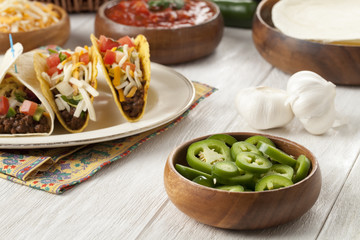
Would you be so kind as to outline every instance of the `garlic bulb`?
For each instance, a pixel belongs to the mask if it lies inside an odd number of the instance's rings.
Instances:
[[[290,97],[289,97],[288,101],[291,106],[292,110],[295,115],[303,124],[307,131],[313,134],[322,134],[332,127],[336,117],[336,113],[334,105],[335,97],[336,93],[334,84],[327,81],[317,74],[310,71],[301,71],[292,75],[288,81],[287,87],[287,91]]]
[[[237,109],[240,114],[251,127],[255,129],[269,129],[283,126],[290,122],[293,119],[294,115],[289,104],[287,102],[288,96],[287,92],[283,90],[260,86],[261,87],[256,87],[241,89],[238,93],[236,99],[236,105]]]
[[[333,105],[326,113],[322,115],[317,117],[307,118],[301,118],[299,119],[300,121],[308,132],[315,135],[319,135],[324,133],[333,126],[336,115],[335,107]]]

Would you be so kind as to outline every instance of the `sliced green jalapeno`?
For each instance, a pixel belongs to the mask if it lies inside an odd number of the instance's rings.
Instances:
[[[256,146],[250,143],[244,141],[241,141],[234,143],[231,148],[231,155],[234,161],[235,161],[238,154],[242,152],[251,152],[256,153],[261,155],[261,153],[257,148]]]
[[[262,178],[256,183],[255,187],[255,191],[263,191],[272,190],[289,186],[293,184],[293,182],[289,179],[283,176],[277,175],[270,175]]]
[[[211,175],[208,174],[193,168],[178,164],[176,164],[175,167],[176,169],[181,175],[190,180],[192,180],[197,177],[199,176],[203,176],[208,178],[211,179],[212,179]]]
[[[255,136],[250,137],[245,140],[245,142],[251,143],[252,144],[258,148],[259,144],[259,142],[263,142],[268,144],[274,147],[276,147],[274,143],[268,138],[264,136],[259,135],[255,135]]]
[[[218,183],[228,185],[240,185],[249,186],[253,185],[253,181],[254,175],[243,170],[238,168],[234,162],[226,161],[228,162],[222,162],[216,163],[213,167],[211,176],[213,177],[215,183]]]
[[[295,173],[292,180],[293,180],[294,183],[298,182],[305,178],[307,176],[311,166],[311,163],[309,159],[304,155],[300,155],[297,160],[295,167]]]
[[[217,189],[224,190],[232,192],[244,192],[245,190],[243,186],[239,185],[227,186],[229,185],[226,185],[222,186],[216,187]]]
[[[272,166],[266,174],[265,172],[265,176],[270,175],[280,175],[285,177],[291,180],[292,180],[294,173],[294,169],[291,167],[287,165],[283,164],[273,164]]]
[[[199,176],[195,178],[192,181],[201,185],[213,188],[215,186],[213,182],[213,179],[205,177],[206,176]]]
[[[223,142],[219,140],[215,139],[205,139],[191,144],[188,149],[186,158],[189,166],[193,168],[206,173],[211,174],[211,170],[213,165],[217,162],[226,161],[231,161],[230,148]]]
[[[261,155],[251,152],[242,152],[237,155],[236,160],[236,165],[242,169],[253,173],[264,173],[268,171],[271,168],[272,164],[269,160]]]
[[[263,142],[259,142],[259,149],[264,155],[269,157],[274,161],[294,167],[296,163],[296,160],[290,156],[279,149],[268,144]]]
[[[216,134],[214,135],[213,135],[207,138],[210,139],[216,139],[224,142],[230,147],[236,142],[238,141],[233,137],[227,134]]]

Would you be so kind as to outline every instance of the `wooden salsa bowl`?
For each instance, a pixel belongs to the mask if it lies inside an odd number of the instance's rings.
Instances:
[[[173,29],[142,27],[124,25],[110,20],[105,14],[105,9],[109,8],[117,4],[120,0],[113,0],[103,4],[98,10],[95,21],[95,33],[96,37],[103,35],[116,39],[128,35],[131,37],[135,37],[139,34],[143,34],[148,40],[150,47],[150,53],[151,61],[166,65],[183,63],[204,57],[212,53],[221,41],[223,33],[223,20],[219,9],[216,4],[206,0],[215,11],[215,15],[208,21],[198,25]]]
[[[321,175],[319,165],[314,155],[306,148],[292,141],[279,137],[262,134],[270,139],[281,149],[287,153],[296,157],[304,153],[312,163],[312,167],[308,176],[303,180],[288,187],[271,191],[253,192],[230,192],[202,186],[187,179],[178,173],[175,168],[175,164],[187,165],[186,160],[186,154],[188,146],[192,143],[201,140],[206,139],[208,136],[197,138],[184,143],[179,146],[172,151],[167,160],[164,171],[164,185],[169,198],[177,208],[190,217],[202,223],[220,228],[241,230],[260,229],[280,225],[298,218],[304,214],[311,208],[318,198],[321,188]],[[238,132],[236,133],[226,133],[233,136],[240,141],[258,133]]]
[[[254,43],[257,49],[264,59],[277,68],[289,74],[292,74],[298,71],[305,70],[313,71],[325,78],[327,80],[339,85],[360,85],[360,46],[352,45],[323,43],[293,38],[284,34],[274,27],[272,20],[271,12],[272,8],[279,0],[263,0],[258,6],[254,17],[252,34]]]
[[[14,43],[19,42],[24,46],[24,52],[29,51],[42,46],[51,45],[56,45],[61,46],[65,44],[69,37],[70,33],[70,22],[69,17],[66,11],[62,8],[54,4],[54,9],[58,12],[61,17],[59,22],[48,27],[41,29],[25,32],[17,32],[11,33]],[[10,47],[9,37],[9,33],[0,33],[0,54],[4,54]]]

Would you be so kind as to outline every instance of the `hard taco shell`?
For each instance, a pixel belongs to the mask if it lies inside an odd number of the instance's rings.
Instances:
[[[86,119],[84,124],[81,128],[77,129],[73,129],[69,128],[63,118],[55,102],[55,99],[51,90],[50,91],[50,86],[47,80],[42,77],[42,73],[47,71],[46,55],[46,51],[37,51],[34,55],[33,62],[34,60],[34,66],[37,78],[40,84],[42,92],[45,97],[46,98],[62,126],[70,133],[78,133],[83,131],[87,127],[89,120],[89,114],[87,113]],[[89,84],[96,89],[97,87],[97,78],[96,80],[97,74],[97,56],[94,52],[93,48],[89,48],[89,53],[90,61],[92,61],[92,79]],[[91,96],[91,102],[93,102],[93,96]]]
[[[97,55],[103,72],[106,80],[110,88],[113,95],[114,100],[119,109],[121,113],[127,121],[131,122],[135,122],[141,119],[144,114],[147,101],[148,90],[150,83],[151,76],[150,55],[149,45],[144,35],[137,35],[135,41],[136,49],[139,55],[140,62],[143,75],[143,81],[145,82],[143,86],[144,88],[144,105],[140,114],[136,117],[131,117],[126,114],[122,107],[117,89],[114,86],[111,80],[105,65],[99,49],[98,40],[92,33],[91,36],[91,41],[95,50],[96,54]]]

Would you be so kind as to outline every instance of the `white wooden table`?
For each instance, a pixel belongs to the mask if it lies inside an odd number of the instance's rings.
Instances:
[[[0,239],[360,239],[360,155],[360,109],[358,105],[360,101],[360,88],[337,86],[336,109],[349,119],[349,124],[320,136],[312,136],[304,130],[300,123],[295,120],[286,127],[263,132],[288,138],[309,148],[317,157],[320,164],[323,181],[322,189],[318,201],[310,210],[298,220],[278,227],[257,231],[232,231],[214,228],[197,222],[182,213],[169,201],[163,185],[163,170],[167,156],[174,147],[187,140],[204,135],[220,132],[245,131],[256,131],[248,126],[237,113],[233,100],[238,90],[245,87],[263,85],[285,89],[289,76],[278,70],[261,58],[253,44],[250,30],[226,28],[222,40],[215,53],[208,57],[197,61],[172,67],[188,78],[214,86],[219,90],[200,104],[181,122],[176,126],[143,144],[128,156],[104,168],[89,180],[60,195],[54,195],[0,179]],[[94,13],[71,15],[71,36],[65,47],[73,48],[78,45],[90,44],[89,36],[94,30]]]

